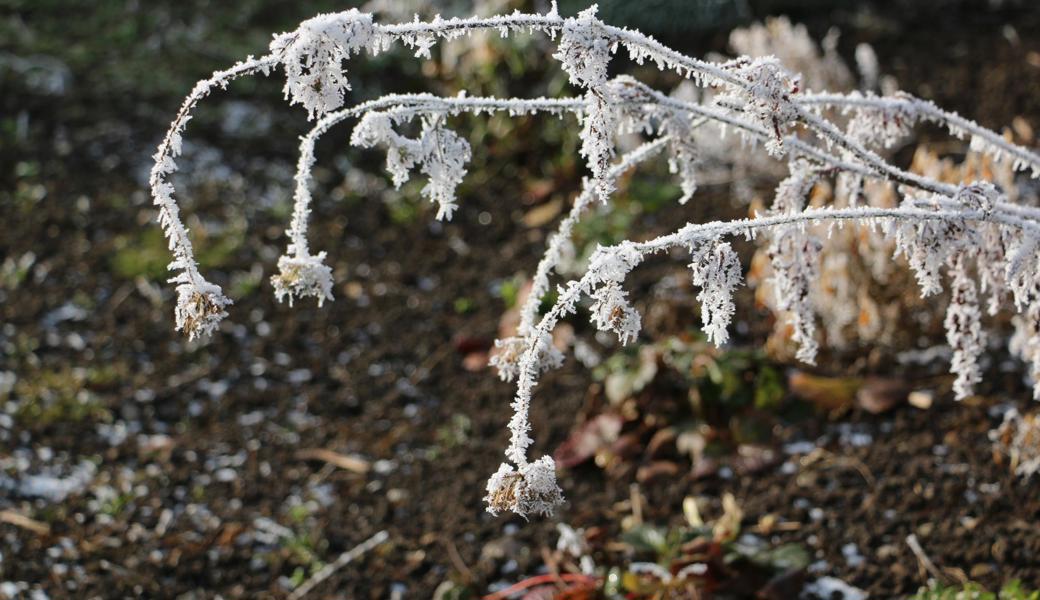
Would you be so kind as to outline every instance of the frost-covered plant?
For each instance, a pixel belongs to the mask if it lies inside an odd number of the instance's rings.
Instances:
[[[516,336],[499,342],[495,365],[504,379],[516,381],[506,461],[487,483],[488,511],[546,514],[562,501],[552,458],[528,459],[532,428],[527,416],[540,374],[563,361],[550,336],[559,321],[588,304],[596,328],[615,333],[623,344],[638,338],[642,322],[623,285],[629,273],[651,254],[690,253],[692,280],[701,288],[702,320],[711,340],[724,344],[734,308],[731,293],[741,282],[740,265],[727,238],[768,236],[777,306],[789,315],[802,360],[812,361],[816,352],[810,284],[819,272],[818,258],[828,236],[848,223],[865,224],[893,242],[911,263],[926,295],[941,289],[944,270],[951,275],[953,292],[947,320],[959,398],[981,377],[976,362],[982,350],[978,292],[983,289],[998,308],[1012,304],[1020,316],[1018,349],[1031,364],[1040,398],[1040,209],[1015,204],[1006,192],[987,182],[955,184],[897,168],[872,149],[881,130],[881,142],[923,120],[945,126],[956,136],[970,138],[972,149],[1040,177],[1040,156],[972,122],[907,95],[877,96],[872,93],[809,93],[777,59],[765,57],[712,62],[683,55],[638,32],[601,23],[593,7],[574,17],[562,17],[554,6],[548,13],[430,20],[384,25],[355,10],[314,17],[296,30],[276,36],[268,55],[248,59],[199,83],[185,101],[156,153],[150,186],[174,259],[177,327],[193,338],[216,330],[231,301],[201,275],[169,181],[193,107],[211,92],[242,76],[285,70],[285,95],[318,122],[301,143],[288,248],[272,281],[278,298],[313,296],[320,303],[332,297],[331,271],[324,263],[325,252],[311,253],[306,237],[315,142],[342,120],[358,118],[352,144],[385,149],[390,176],[398,186],[417,170],[428,179],[422,194],[438,206],[437,218],[450,219],[471,150],[465,140],[448,129],[453,117],[465,113],[550,114],[576,120],[590,177],[550,241],[536,272]],[[717,123],[749,146],[761,145],[775,158],[785,160],[790,176],[780,187],[771,209],[750,218],[689,224],[672,233],[644,241],[626,241],[596,250],[582,276],[560,285],[555,303],[543,315],[537,312],[577,223],[592,205],[609,202],[619,176],[662,152],[681,181],[684,201],[694,194],[700,154],[694,131],[705,123]],[[479,32],[540,33],[560,40],[554,56],[582,94],[569,98],[442,98],[427,94],[390,95],[342,109],[350,89],[344,64],[365,50],[374,55],[404,44],[419,58],[429,58],[436,43]],[[894,185],[903,200],[891,206],[811,205],[806,198],[814,182],[852,179]],[[650,63],[715,92],[698,100],[665,94],[629,77],[609,77],[610,61],[623,48],[637,64]],[[647,138],[644,144],[620,155],[616,136],[635,131]],[[848,113],[856,125],[850,129],[829,115],[836,109]],[[421,124],[418,138],[406,137],[401,130],[411,120]],[[971,251],[986,244],[986,254]]]
[[[1036,413],[1023,415],[1013,408],[1004,413],[1002,424],[989,433],[996,456],[1009,461],[1011,470],[1016,474],[1027,479],[1040,472],[1040,416]]]

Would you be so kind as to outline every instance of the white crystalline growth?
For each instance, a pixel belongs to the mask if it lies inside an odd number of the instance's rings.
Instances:
[[[351,137],[351,144],[363,148],[384,145],[387,149],[386,168],[397,188],[409,180],[411,170],[418,165],[420,172],[428,176],[428,181],[421,191],[422,195],[438,206],[437,220],[450,220],[457,207],[456,198],[456,189],[467,173],[466,165],[471,158],[471,148],[469,143],[455,132],[444,127],[444,119],[440,114],[424,119],[422,129],[417,139],[408,138],[393,131],[394,117],[384,113],[371,112],[366,114],[357,125]]]
[[[178,300],[175,309],[176,329],[187,333],[190,339],[208,336],[218,328],[220,322],[229,315],[224,309],[233,302],[222,294],[220,287],[205,281],[187,282],[187,275],[183,273],[169,281],[180,284],[177,287]]]
[[[734,290],[741,284],[741,269],[739,259],[729,243],[725,242],[715,241],[693,249],[691,267],[693,284],[702,288],[697,298],[701,305],[701,315],[703,327],[709,341],[720,347],[728,341],[728,328],[735,310],[733,299]]]
[[[513,381],[519,374],[519,369],[522,357],[528,346],[528,339],[520,336],[512,336],[494,341],[495,348],[488,363],[497,370],[499,377],[502,381]],[[560,367],[565,359],[562,352],[552,344],[551,336],[543,336],[543,342],[538,345],[538,356],[535,361],[538,372],[543,372]]]
[[[736,108],[761,125],[772,136],[765,144],[766,151],[775,158],[785,155],[784,135],[788,125],[798,117],[798,111],[790,96],[798,91],[797,81],[793,79],[773,56],[745,60],[737,60],[733,69],[736,76],[745,82],[744,87],[730,86],[717,100],[720,105]]]
[[[798,344],[797,359],[808,364],[814,364],[819,344],[815,337],[815,312],[810,291],[819,276],[819,257],[822,247],[820,241],[807,235],[805,231],[797,227],[780,227],[775,233],[768,251],[773,271],[772,281],[777,309],[788,313],[788,320],[792,327],[792,340]]]
[[[524,465],[518,470],[508,463],[503,463],[495,474],[488,480],[486,501],[488,513],[495,514],[508,510],[525,517],[530,514],[543,515],[551,515],[554,509],[563,502],[562,493],[556,481],[555,464],[551,457],[544,456],[538,460]]]
[[[630,304],[627,298],[627,294],[617,282],[609,281],[591,294],[595,302],[592,306],[592,322],[601,331],[609,331],[615,333],[623,345],[636,340],[641,329],[641,318],[639,314]]]
[[[333,282],[331,268],[324,263],[326,252],[321,252],[314,256],[282,256],[278,262],[279,274],[272,276],[271,281],[275,289],[275,295],[280,303],[286,297],[291,307],[295,297],[311,296],[316,298],[319,306],[326,300],[333,300],[332,291]]]
[[[953,351],[951,371],[957,375],[953,387],[956,399],[960,400],[971,396],[975,385],[982,380],[982,371],[978,361],[985,349],[985,340],[981,324],[981,313],[978,302],[976,283],[968,274],[964,256],[958,256],[951,268],[952,280],[951,289],[951,296],[944,323],[947,334],[947,340]]]
[[[283,91],[292,104],[300,104],[306,108],[311,119],[318,117],[343,105],[345,92],[351,89],[341,62],[370,45],[373,35],[373,24],[371,15],[352,9],[345,12],[322,14],[302,22],[297,30],[277,35],[270,45],[270,52],[281,60],[286,72],[286,81]]]

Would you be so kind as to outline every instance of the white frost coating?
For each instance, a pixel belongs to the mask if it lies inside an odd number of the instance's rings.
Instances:
[[[560,61],[572,84],[584,88],[603,86],[607,81],[607,70],[615,44],[607,37],[600,21],[595,17],[599,6],[593,5],[580,13],[576,18],[565,20],[563,27],[563,33],[557,51],[552,56]]]
[[[910,126],[919,121],[929,121],[946,127],[951,134],[959,138],[970,140],[972,149],[980,152],[998,161],[1009,160],[1015,170],[1030,171],[1033,178],[1040,178],[1040,154],[1030,149],[1014,144],[995,132],[984,128],[975,122],[950,111],[944,111],[931,102],[917,98],[904,92],[900,92],[894,96],[879,96],[854,92],[848,94],[826,93],[801,95],[795,102],[801,106],[832,106],[847,110],[866,111],[899,116],[901,120],[910,119]],[[900,128],[904,127],[904,123],[893,123],[884,126],[896,125]]]
[[[778,62],[774,57],[762,57],[751,60],[738,60],[730,67],[737,77],[744,81],[744,86],[730,86],[716,101],[721,105],[734,107],[750,116],[754,122],[773,134],[765,145],[766,150],[775,157],[782,157],[785,152],[784,139],[786,128],[799,116],[796,105],[792,101],[792,95],[798,92],[798,85]]]
[[[349,118],[360,118],[353,140],[360,146],[386,146],[388,171],[399,186],[417,169],[429,178],[422,194],[438,206],[438,218],[450,218],[471,151],[468,142],[444,126],[452,115],[490,113],[576,115],[582,124],[581,151],[592,173],[539,264],[517,335],[500,341],[500,376],[516,381],[506,465],[488,482],[490,508],[542,513],[561,501],[551,458],[528,461],[531,426],[528,418],[533,390],[541,373],[562,363],[562,354],[552,346],[553,328],[590,298],[594,324],[618,334],[623,343],[637,339],[641,322],[622,287],[629,272],[649,254],[686,248],[694,253],[693,276],[701,287],[702,318],[710,340],[723,344],[733,312],[732,293],[740,281],[739,262],[725,237],[770,234],[777,303],[790,313],[801,360],[812,360],[816,350],[814,319],[807,283],[815,278],[821,242],[810,235],[808,228],[851,221],[877,227],[911,261],[925,296],[941,289],[942,270],[952,267],[955,302],[948,317],[958,395],[980,378],[974,361],[984,349],[978,336],[978,290],[988,295],[988,312],[997,313],[1011,297],[1018,314],[1013,346],[1032,367],[1035,395],[1040,399],[1040,208],[1014,205],[1003,191],[984,181],[960,186],[898,168],[874,151],[891,144],[922,120],[939,124],[991,157],[1040,174],[1040,156],[973,122],[906,95],[804,93],[778,60],[768,57],[714,63],[686,56],[641,33],[601,23],[592,8],[573,18],[561,18],[554,6],[550,12],[380,25],[358,11],[319,16],[276,38],[270,55],[244,61],[199,83],[186,99],[156,153],[150,182],[161,225],[170,243],[178,295],[176,325],[191,337],[215,331],[230,301],[200,275],[170,182],[191,111],[203,97],[239,77],[286,67],[286,94],[292,103],[303,104],[311,118],[324,115],[301,143],[288,247],[273,281],[279,299],[313,296],[321,303],[331,297],[332,277],[323,252],[311,252],[306,237],[315,142],[335,124]],[[595,200],[608,201],[618,176],[664,149],[671,171],[679,177],[683,203],[695,192],[699,157],[690,130],[704,120],[720,124],[752,148],[762,144],[771,154],[790,156],[791,176],[780,186],[771,211],[755,218],[695,224],[644,242],[627,241],[595,252],[584,275],[559,287],[557,302],[539,319],[537,309],[578,219]],[[435,43],[486,30],[562,35],[556,55],[582,96],[563,99],[438,98],[424,93],[388,96],[339,111],[349,87],[342,62],[366,49],[378,53],[399,42],[428,58]],[[834,177],[895,184],[905,199],[901,207],[806,207],[806,199],[817,180],[830,184]],[[624,48],[635,62],[673,71],[694,84],[722,91],[711,102],[685,101],[652,89],[630,77],[608,78],[608,65],[617,48]],[[615,160],[614,135],[631,131],[652,138],[634,151]],[[397,126],[419,118],[422,132],[414,140],[397,133]],[[847,128],[831,118],[836,111],[850,117]]]
[[[541,515],[551,515],[556,507],[564,501],[556,479],[555,464],[551,457],[544,456],[538,460],[524,465],[518,470],[508,463],[501,464],[499,470],[491,476],[487,484],[487,495],[485,499],[488,513],[495,514],[508,510],[525,517],[530,514]]]
[[[450,220],[456,207],[455,190],[466,174],[466,163],[471,159],[471,150],[468,142],[443,126],[444,117],[437,115],[424,118],[420,135],[417,139],[411,139],[394,132],[395,117],[409,118],[410,114],[369,112],[359,122],[351,138],[352,145],[367,148],[377,145],[385,145],[387,149],[386,167],[394,184],[398,188],[409,179],[411,170],[417,165],[422,173],[428,176],[428,182],[421,191],[422,195],[438,206],[437,219]]]
[[[169,281],[180,284],[176,288],[178,298],[175,313],[176,329],[187,332],[190,339],[208,336],[218,328],[221,321],[227,317],[226,307],[231,304],[231,300],[223,296],[219,287],[203,280],[190,281],[187,273],[181,273]]]
[[[851,138],[868,147],[890,148],[910,135],[918,119],[918,115],[910,102],[898,102],[866,104],[852,108],[853,116],[847,127],[848,134]],[[855,91],[848,95],[851,100],[859,97]],[[874,98],[872,95],[865,98]],[[846,106],[846,112],[850,108]]]
[[[519,363],[527,343],[524,339],[532,333],[542,299],[550,290],[550,275],[562,259],[565,246],[570,243],[573,230],[586,210],[597,198],[593,183],[586,178],[581,192],[576,199],[570,212],[560,223],[557,230],[549,239],[547,247],[532,279],[532,286],[521,309],[521,318],[517,335],[495,342],[496,347],[501,350],[490,359],[490,365],[497,369],[500,379],[511,382],[518,375]],[[668,135],[643,144],[621,157],[611,169],[607,176],[615,180],[635,166],[657,154],[671,140]],[[563,355],[550,346],[551,354],[540,357],[537,362],[540,372],[558,367],[563,361]]]
[[[625,345],[636,340],[641,329],[641,319],[639,314],[630,304],[627,298],[627,294],[616,281],[608,281],[591,294],[594,301],[591,309],[592,315],[592,321],[600,331],[613,332],[618,336],[620,342]]]
[[[701,305],[702,324],[708,340],[720,347],[728,341],[728,327],[735,312],[733,293],[742,282],[741,269],[739,259],[729,243],[716,240],[691,249],[692,261],[689,266],[692,272],[693,284],[702,288],[697,297]]]
[[[967,224],[954,221],[937,221],[930,220],[924,221],[903,223],[899,225],[896,234],[896,254],[905,256],[921,288],[922,298],[942,292],[941,270],[952,253],[971,239],[973,231],[969,230]]]
[[[795,358],[808,364],[814,364],[819,344],[815,337],[815,315],[810,289],[819,276],[819,257],[822,246],[821,242],[807,235],[796,226],[776,228],[768,252],[773,272],[772,283],[777,308],[788,313],[788,320],[792,328],[792,340],[799,346]]]
[[[321,252],[314,256],[282,256],[278,262],[279,274],[271,277],[271,282],[275,289],[276,297],[280,303],[284,298],[288,298],[288,303],[292,307],[294,298],[310,296],[316,299],[319,307],[323,305],[325,300],[334,300],[331,291],[333,283],[331,268],[324,264],[325,252]]]
[[[985,351],[985,339],[981,326],[981,315],[978,303],[976,284],[967,271],[967,260],[962,254],[951,260],[950,271],[952,276],[951,296],[944,322],[948,342],[953,352],[950,371],[957,375],[953,386],[956,398],[960,400],[971,396],[975,385],[982,380],[982,373],[977,359]]]
[[[168,281],[177,284],[177,305],[175,309],[176,328],[185,332],[191,339],[211,333],[226,314],[224,308],[232,302],[223,295],[220,287],[206,281],[200,274],[188,232],[180,218],[180,209],[173,195],[175,186],[168,180],[177,169],[175,160],[182,152],[182,135],[191,117],[191,112],[200,101],[218,87],[222,89],[237,78],[257,73],[267,74],[277,62],[269,56],[258,59],[250,57],[229,69],[215,72],[210,78],[200,81],[185,99],[153,157],[155,162],[150,174],[149,183],[154,203],[158,210],[158,221],[167,239],[173,258],[168,268],[179,273]]]
[[[307,110],[310,120],[342,106],[346,92],[351,89],[342,64],[347,59],[370,45],[373,38],[374,29],[371,15],[352,9],[338,13],[321,14],[302,22],[297,30],[276,35],[270,45],[270,51],[282,64],[286,73],[286,81],[283,91],[290,104],[300,104]]]
[[[495,367],[501,381],[513,381],[519,374],[519,367],[522,356],[528,345],[527,338],[520,336],[511,336],[503,339],[496,339],[494,345],[497,351],[489,360],[489,366]],[[540,345],[544,350],[542,354],[537,361],[539,371],[543,372],[558,368],[563,364],[564,356],[562,352],[553,345],[550,336],[545,343]]]
[[[614,47],[596,18],[597,6],[593,5],[574,18],[566,20],[558,50],[553,56],[560,61],[572,84],[586,89],[586,110],[582,118],[583,127],[580,138],[582,142],[580,153],[586,159],[597,185],[597,192],[605,203],[613,191],[613,184],[606,175],[615,152],[613,137],[620,123],[620,119],[609,92],[606,88],[608,67]]]

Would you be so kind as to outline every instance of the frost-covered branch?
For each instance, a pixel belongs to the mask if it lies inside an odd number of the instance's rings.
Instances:
[[[583,214],[599,197],[592,181],[585,180],[581,193],[577,196],[571,209],[566,217],[562,219],[556,231],[549,238],[545,252],[535,271],[530,290],[520,310],[520,322],[517,329],[517,335],[495,341],[496,353],[491,357],[490,365],[496,368],[502,381],[512,381],[516,377],[519,360],[528,336],[532,334],[541,299],[550,291],[550,275],[562,260],[566,247],[571,241],[574,229]],[[621,157],[605,176],[612,182],[631,169],[660,152],[672,141],[666,136],[645,143]],[[549,343],[546,347],[550,355],[542,358],[541,369],[547,370],[560,365],[564,357]]]
[[[154,203],[158,208],[158,221],[166,236],[173,259],[168,268],[172,271],[181,271],[168,281],[177,284],[178,301],[175,311],[176,329],[185,331],[191,339],[210,334],[227,314],[224,309],[231,303],[218,286],[208,282],[200,275],[188,232],[180,218],[180,210],[173,196],[174,188],[169,179],[177,170],[176,159],[182,152],[182,136],[196,105],[216,88],[225,89],[234,79],[258,73],[268,74],[278,61],[272,57],[266,56],[259,59],[250,57],[227,70],[216,71],[210,78],[200,81],[186,98],[153,157],[155,162],[150,174],[149,183]]]
[[[960,139],[970,139],[971,149],[991,156],[997,160],[1010,159],[1014,170],[1030,170],[1034,178],[1040,177],[1040,155],[1029,149],[1010,142],[1001,135],[955,113],[943,110],[932,102],[901,93],[894,97],[884,97],[853,92],[847,94],[826,93],[806,94],[798,99],[797,103],[803,106],[822,106],[839,108],[846,113],[854,110],[861,119],[859,126],[865,129],[884,130],[896,129],[907,133],[917,121],[927,121],[946,127],[951,134]]]
[[[186,99],[158,149],[150,182],[161,225],[170,243],[177,287],[176,325],[192,338],[215,331],[231,300],[201,276],[170,184],[185,127],[199,101],[239,77],[284,68],[284,94],[291,104],[300,104],[317,124],[301,141],[286,252],[272,281],[278,300],[312,296],[320,303],[332,299],[333,278],[324,251],[314,253],[306,237],[312,197],[310,188],[317,140],[343,120],[358,119],[351,136],[352,145],[385,151],[387,172],[398,187],[418,171],[427,181],[420,193],[438,207],[437,218],[451,218],[472,150],[466,138],[448,127],[452,116],[488,113],[574,115],[580,127],[580,151],[589,173],[568,214],[562,219],[536,269],[516,336],[497,342],[499,352],[492,361],[503,378],[517,380],[506,460],[488,483],[486,499],[491,512],[548,513],[562,500],[551,457],[530,460],[531,428],[528,419],[534,386],[543,372],[560,364],[563,355],[552,345],[552,331],[561,319],[587,305],[596,328],[615,333],[623,344],[638,339],[642,320],[624,287],[626,276],[650,254],[681,250],[689,253],[692,283],[699,288],[702,325],[710,341],[724,345],[735,309],[733,293],[743,282],[739,258],[727,237],[767,237],[775,308],[786,315],[801,360],[812,363],[817,352],[816,308],[809,288],[820,275],[820,257],[833,230],[851,222],[870,226],[905,256],[925,296],[939,292],[948,278],[951,300],[944,320],[953,355],[954,390],[959,399],[969,395],[983,376],[977,360],[985,350],[979,294],[985,295],[990,316],[1007,306],[1018,312],[1013,348],[1029,365],[1040,397],[1040,208],[1008,202],[1009,194],[987,180],[960,184],[894,166],[883,153],[921,122],[939,123],[978,151],[1040,178],[1040,156],[969,120],[907,95],[804,93],[800,80],[772,56],[713,62],[686,56],[639,32],[602,23],[593,7],[564,19],[554,7],[547,13],[444,19],[385,25],[356,10],[320,15],[273,39],[267,56],[248,59],[199,83]],[[557,302],[539,320],[538,309],[578,221],[597,200],[608,206],[618,178],[636,165],[664,154],[687,202],[696,192],[703,151],[694,130],[708,122],[787,163],[791,174],[778,186],[771,208],[751,219],[690,224],[671,234],[596,250],[583,276],[560,287]],[[571,98],[442,98],[427,94],[394,94],[345,108],[351,89],[345,65],[365,51],[374,56],[401,44],[427,60],[436,44],[488,29],[503,35],[538,33],[559,41],[553,54],[579,94]],[[638,64],[651,63],[707,89],[698,102],[672,97],[628,76],[609,77],[610,63],[621,48]],[[904,198],[898,207],[855,206],[855,199],[808,207],[819,184],[849,188],[885,181]],[[647,141],[618,158],[617,141],[620,134],[641,134]]]

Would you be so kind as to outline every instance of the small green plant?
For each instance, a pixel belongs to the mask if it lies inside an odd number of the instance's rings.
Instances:
[[[771,448],[773,427],[781,420],[795,419],[808,412],[804,403],[785,399],[786,387],[778,367],[759,349],[718,349],[699,334],[682,334],[654,343],[632,345],[614,354],[593,370],[593,377],[602,383],[604,403],[596,407],[553,456],[563,466],[572,467],[590,458],[613,475],[623,474],[643,450],[646,458],[671,460],[662,451],[662,440],[671,440],[680,455],[690,455],[697,476],[709,475],[727,464],[740,472],[753,472],[771,463],[777,455]]]

